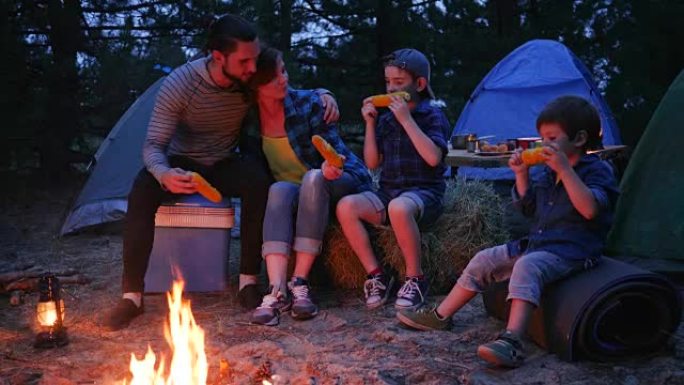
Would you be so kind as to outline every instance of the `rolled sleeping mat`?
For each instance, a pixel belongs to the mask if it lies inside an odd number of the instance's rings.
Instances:
[[[678,327],[682,313],[682,299],[676,287],[665,277],[604,256],[594,268],[549,285],[544,290],[540,305],[534,312],[531,319],[528,334],[534,342],[566,361],[581,359],[607,361],[650,354],[661,350]],[[483,293],[484,305],[489,315],[505,320],[509,313],[510,303],[506,301],[508,281],[495,284],[489,291]]]

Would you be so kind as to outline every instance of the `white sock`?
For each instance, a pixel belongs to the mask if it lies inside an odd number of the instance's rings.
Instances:
[[[251,275],[241,274],[239,276],[239,290],[241,290],[246,286],[252,284],[257,284],[259,278],[255,275]]]
[[[131,300],[137,307],[140,307],[142,302],[142,293],[138,292],[128,292],[123,294],[123,298]]]

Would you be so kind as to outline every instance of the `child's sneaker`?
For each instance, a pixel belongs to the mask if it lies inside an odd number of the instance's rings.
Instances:
[[[386,303],[389,297],[391,289],[394,283],[394,277],[392,276],[380,273],[382,274],[368,275],[364,285],[364,292],[366,300],[366,304],[367,308],[372,309],[378,308]]]
[[[396,315],[399,321],[403,324],[416,329],[428,331],[437,330],[447,330],[451,328],[451,317],[441,318],[438,315],[436,311],[436,305],[428,306],[422,307],[416,310],[399,310]]]
[[[309,319],[315,317],[318,313],[318,308],[311,298],[310,287],[308,281],[298,277],[294,277],[288,284],[289,289],[291,292],[293,297],[293,301],[291,310],[291,314],[294,319],[303,320]]]
[[[278,325],[281,313],[289,310],[292,304],[291,298],[287,293],[283,293],[278,289],[274,287],[270,287],[270,293],[264,296],[261,305],[256,308],[253,313],[250,321],[255,324],[270,326]]]
[[[397,293],[397,299],[395,303],[395,308],[399,310],[416,309],[425,303],[425,298],[426,300],[429,285],[426,279],[420,279],[416,277],[407,277],[407,278],[404,284]]]
[[[480,358],[494,365],[513,368],[522,365],[525,359],[524,347],[521,340],[514,334],[507,330],[500,335],[496,340],[479,346],[477,352]]]

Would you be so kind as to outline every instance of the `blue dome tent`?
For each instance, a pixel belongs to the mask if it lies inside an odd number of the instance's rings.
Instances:
[[[564,95],[578,95],[588,100],[600,111],[604,145],[622,144],[618,128],[608,106],[602,97],[587,68],[567,47],[557,41],[545,40],[532,40],[517,48],[497,64],[484,78],[476,88],[464,108],[455,126],[453,135],[473,133],[479,136],[495,135],[491,142],[503,141],[513,138],[538,136],[535,124],[537,116],[546,104],[557,97]],[[506,168],[484,170],[479,168],[460,167],[459,176],[481,179],[513,179],[513,174]]]

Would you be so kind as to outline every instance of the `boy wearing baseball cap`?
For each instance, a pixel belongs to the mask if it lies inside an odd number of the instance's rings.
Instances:
[[[369,99],[364,100],[361,112],[366,124],[364,147],[365,164],[371,169],[382,168],[379,183],[379,190],[346,196],[337,204],[337,216],[346,237],[368,274],[364,287],[367,307],[373,309],[381,306],[387,301],[395,279],[383,271],[374,253],[364,223],[375,225],[391,224],[406,263],[406,276],[395,303],[396,309],[415,309],[425,302],[428,290],[428,282],[422,271],[420,262],[421,242],[420,228],[432,224],[442,212],[442,200],[445,189],[444,173],[446,169],[444,159],[447,152],[447,139],[450,125],[444,113],[434,102],[434,94],[430,86],[430,65],[424,54],[417,50],[408,48],[395,51],[385,58],[384,69],[387,93],[406,91],[410,96],[409,102],[399,96],[393,96],[387,112],[380,115]]]

